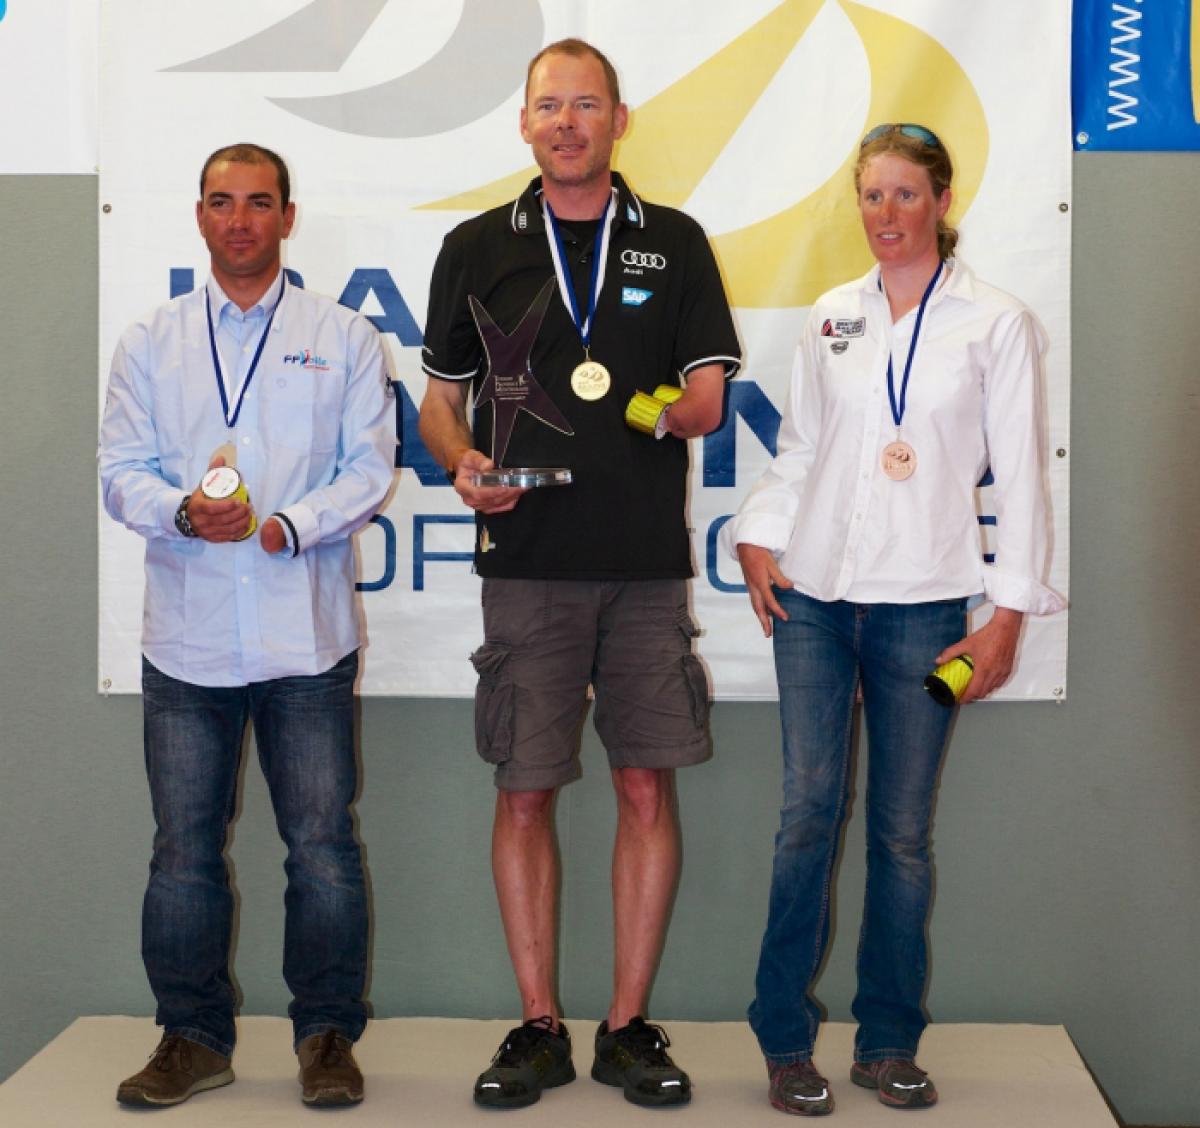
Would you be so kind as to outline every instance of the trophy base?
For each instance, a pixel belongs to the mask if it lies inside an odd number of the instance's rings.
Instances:
[[[472,483],[477,486],[498,486],[520,488],[531,488],[569,484],[573,481],[571,469],[559,467],[545,468],[527,467],[505,468],[499,467],[491,470],[475,472],[472,477]]]

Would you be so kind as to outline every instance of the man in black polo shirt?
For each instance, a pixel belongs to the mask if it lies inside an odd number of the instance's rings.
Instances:
[[[707,678],[694,654],[686,582],[693,573],[685,511],[688,459],[686,439],[712,431],[722,418],[724,380],[740,365],[738,343],[714,259],[701,229],[683,213],[641,202],[610,166],[612,149],[628,124],[613,67],[601,53],[578,39],[546,47],[530,64],[520,125],[542,173],[516,202],[467,221],[448,235],[433,272],[423,365],[430,379],[421,410],[421,436],[476,516],[476,569],[483,578],[485,644],[471,657],[479,673],[476,707],[478,753],[494,767],[498,791],[492,857],[501,912],[522,1002],[524,1024],[512,1030],[474,1088],[478,1104],[519,1107],[576,1077],[555,991],[557,856],[552,815],[556,789],[579,777],[578,740],[589,683],[595,688],[597,729],[608,752],[619,812],[613,863],[615,967],[613,1002],[597,1033],[592,1075],[641,1105],[679,1104],[690,1099],[690,1081],[666,1054],[667,1035],[643,1017],[680,867],[673,770],[709,758]],[[660,439],[625,425],[625,409],[633,394],[686,383],[659,423]],[[476,484],[474,475],[498,467],[569,467],[572,484],[537,488]],[[466,405],[474,387],[473,433]]]

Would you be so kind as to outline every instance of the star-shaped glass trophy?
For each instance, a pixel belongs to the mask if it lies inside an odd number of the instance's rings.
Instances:
[[[469,295],[469,305],[487,355],[488,371],[475,401],[476,410],[485,403],[493,404],[493,427],[492,460],[497,464],[495,469],[477,472],[473,477],[474,485],[530,487],[571,483],[571,470],[561,467],[503,467],[518,412],[523,411],[563,434],[574,435],[573,428],[533,375],[530,362],[532,349],[547,310],[554,283],[552,277],[543,287],[512,333],[504,333],[475,296]]]

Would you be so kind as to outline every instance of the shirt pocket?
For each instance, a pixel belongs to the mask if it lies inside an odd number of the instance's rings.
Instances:
[[[342,396],[345,380],[345,369],[331,367],[320,371],[304,369],[270,375],[262,394],[262,427],[269,441],[274,445],[308,453],[328,453],[337,447],[341,418]]]

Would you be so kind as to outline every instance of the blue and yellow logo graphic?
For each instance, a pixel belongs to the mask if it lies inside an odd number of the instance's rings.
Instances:
[[[826,0],[787,0],[680,80],[636,108],[629,133],[620,144],[615,163],[649,201],[680,207],[696,189],[824,6]],[[808,307],[822,292],[868,269],[872,261],[862,230],[852,184],[857,144],[822,186],[782,211],[740,229],[716,233],[712,241],[735,306],[742,308]],[[988,128],[980,96],[956,59],[928,34],[899,19],[850,0],[836,0],[860,41],[869,65],[871,90],[860,134],[881,121],[918,121],[948,141],[956,169],[953,223],[967,212],[980,186],[988,156]],[[512,175],[425,206],[435,209],[475,211],[497,206],[516,198],[536,169],[525,168]]]

